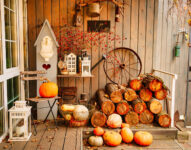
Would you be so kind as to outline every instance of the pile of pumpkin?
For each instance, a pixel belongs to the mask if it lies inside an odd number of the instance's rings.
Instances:
[[[83,105],[74,105],[66,104],[62,104],[59,108],[60,112],[65,120],[65,122],[69,122],[69,125],[72,127],[77,127],[84,126],[88,123],[89,117],[89,111],[87,107]]]
[[[153,137],[151,133],[144,131],[137,131],[134,135],[133,133],[131,129],[130,129],[128,124],[123,123],[122,126],[122,130],[121,128],[120,132],[112,131],[110,130],[106,131],[105,132],[103,128],[99,127],[94,128],[93,133],[94,135],[89,137],[88,139],[88,143],[92,146],[101,146],[104,144],[108,145],[109,146],[117,146],[121,144],[123,140],[124,143],[130,143],[134,140],[135,143],[141,146],[148,146],[152,143],[153,139]]]
[[[101,126],[99,127],[107,126],[111,128],[116,128],[120,127],[123,121],[131,125],[136,125],[140,122],[144,124],[150,124],[154,122],[154,120],[162,127],[169,127],[171,123],[171,119],[169,115],[168,115],[166,111],[162,110],[162,106],[161,101],[167,98],[168,90],[161,78],[150,74],[145,74],[140,78],[131,80],[127,86],[110,83],[106,84],[105,89],[99,89],[97,92],[97,102],[99,107],[97,111],[92,115],[91,119],[91,123],[94,127]]]

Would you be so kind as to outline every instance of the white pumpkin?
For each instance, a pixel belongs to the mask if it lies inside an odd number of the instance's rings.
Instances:
[[[77,105],[74,110],[73,113],[73,115],[74,119],[80,121],[87,120],[89,116],[89,112],[87,108],[85,106],[81,105]]]
[[[120,115],[118,114],[112,114],[108,117],[107,124],[108,126],[112,128],[117,128],[121,127],[122,121],[122,119]]]
[[[103,138],[100,136],[91,136],[90,138],[89,136],[88,143],[92,146],[102,146],[103,144]]]

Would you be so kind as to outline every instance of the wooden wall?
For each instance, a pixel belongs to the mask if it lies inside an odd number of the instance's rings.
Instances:
[[[179,40],[179,44],[181,47],[180,57],[174,57],[174,47],[176,46],[177,36],[178,31],[180,28],[179,22],[180,24],[180,22],[177,17],[176,13],[173,14],[169,16],[168,11],[171,6],[172,2],[171,0],[159,0],[158,5],[158,12],[155,17],[156,18],[157,18],[155,31],[153,32],[156,32],[154,41],[153,62],[153,68],[155,68],[166,71],[174,73],[178,75],[178,79],[176,82],[176,96],[175,107],[175,111],[178,110],[180,114],[185,114],[186,102],[187,71],[188,65],[188,47],[187,45],[188,41],[186,41],[182,33],[180,35]],[[172,81],[170,77],[166,75],[162,74],[159,74],[165,81],[170,89]],[[189,31],[187,25],[184,25],[188,32]]]
[[[122,46],[134,49],[140,55],[143,65],[143,69],[142,73],[147,73],[152,71],[153,67],[179,74],[179,79],[177,83],[176,98],[176,109],[179,109],[180,113],[184,113],[185,94],[186,90],[185,88],[187,52],[186,43],[181,44],[181,55],[178,59],[173,57],[173,48],[175,45],[176,38],[175,34],[177,31],[177,18],[174,17],[167,19],[167,12],[169,5],[168,0],[120,0],[127,2],[129,5],[125,5],[124,14],[120,19],[121,21],[117,23],[115,21],[115,6],[109,2],[102,2],[103,9],[100,16],[96,18],[91,18],[86,15],[86,8],[82,11],[83,19],[83,25],[80,29],[86,31],[87,27],[87,20],[110,20],[113,31],[114,32],[122,37],[128,37],[119,43],[114,41],[115,48]],[[29,70],[35,70],[36,66],[36,53],[34,43],[45,19],[48,19],[51,25],[54,30],[59,27],[62,27],[65,23],[72,24],[75,11],[75,4],[80,0],[28,0],[28,21],[29,55]],[[76,86],[78,89],[78,98],[81,92],[88,92],[91,98],[93,96],[98,88],[103,88],[108,81],[103,71],[102,64],[101,64],[91,73],[96,77],[92,78],[84,78],[77,79],[71,78],[67,78],[59,80],[59,86]],[[99,46],[97,51],[92,50],[89,52],[92,56],[92,65],[94,65],[102,56]],[[31,96],[34,96],[36,92],[36,85],[32,82],[30,85]],[[170,77],[162,76],[166,81],[170,85]]]

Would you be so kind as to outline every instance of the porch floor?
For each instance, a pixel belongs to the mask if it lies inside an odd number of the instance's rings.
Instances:
[[[76,128],[64,127],[63,125],[59,124],[57,129],[54,124],[50,122],[44,124],[41,123],[37,125],[37,130],[38,134],[36,136],[32,135],[32,136],[28,142],[7,142],[7,140],[3,141],[0,145],[0,150],[53,150],[83,150],[81,149],[88,150],[95,150],[98,148],[91,148],[88,146],[83,146],[82,133],[88,130],[91,130],[91,128]],[[116,147],[102,147],[98,149],[101,150],[123,150],[127,149],[132,150],[146,150],[144,149],[151,150],[153,149],[158,150],[191,150],[191,141],[190,139],[188,143],[182,144],[178,143],[177,141],[172,139],[167,140],[161,139],[157,139],[159,140],[154,140],[151,146],[147,147],[140,147],[133,143],[128,145],[126,144],[121,144],[120,146]]]

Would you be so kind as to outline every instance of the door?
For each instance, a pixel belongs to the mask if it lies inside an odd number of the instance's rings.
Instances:
[[[19,12],[20,3],[22,3],[17,0],[1,0],[0,3],[0,57],[0,143],[7,134],[8,132],[8,111],[14,104],[14,102],[20,98],[20,87],[21,87],[19,74],[20,76],[21,65],[20,60],[23,60],[22,55],[23,57],[20,44],[21,43],[20,39],[19,30],[20,32],[19,20],[20,10]]]

